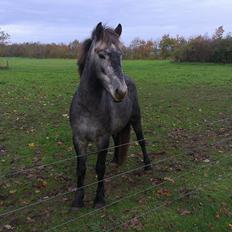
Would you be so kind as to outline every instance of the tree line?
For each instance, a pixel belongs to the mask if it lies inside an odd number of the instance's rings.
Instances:
[[[228,63],[232,63],[232,36],[230,33],[224,36],[224,30],[222,26],[217,28],[212,36],[202,35],[192,37],[187,39],[181,36],[177,36],[173,37],[168,34],[162,36],[161,40],[144,40],[136,37],[128,46],[124,46],[123,50],[125,59],[170,59],[175,61],[184,62],[186,61],[191,62],[209,62]],[[60,44],[53,43],[49,44],[33,43],[15,43],[11,44],[7,43],[9,36],[8,34],[0,30],[0,56],[11,57],[22,57],[45,58],[76,58],[78,55],[81,43],[77,40],[67,44],[62,43]]]

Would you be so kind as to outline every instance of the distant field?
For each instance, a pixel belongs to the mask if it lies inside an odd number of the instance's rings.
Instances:
[[[75,156],[71,141],[71,132],[68,119],[68,113],[71,99],[79,81],[75,60],[8,58],[10,69],[0,71],[0,231],[47,231],[63,223],[64,224],[51,231],[154,231],[158,232],[173,231],[232,231],[232,119],[232,65],[201,64],[195,63],[174,63],[166,61],[124,61],[124,72],[136,81],[142,111],[144,131],[148,144],[148,150],[154,163],[152,173],[144,173],[141,168],[106,181],[106,199],[109,206],[99,211],[93,211],[92,206],[96,185],[86,188],[86,207],[79,212],[69,212],[75,186]],[[117,169],[107,164],[107,177],[141,166],[141,154],[138,144],[133,144],[130,149],[127,164]],[[86,184],[96,181],[94,169],[95,156],[89,156]],[[6,214],[5,213],[25,206],[24,209]],[[94,151],[95,147],[90,147],[89,151]],[[111,149],[108,158],[112,157]],[[35,202],[34,206],[26,206]],[[0,63],[6,59],[0,58]],[[136,139],[133,134],[132,141]]]

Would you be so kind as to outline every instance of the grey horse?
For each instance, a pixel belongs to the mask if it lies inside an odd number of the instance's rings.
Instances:
[[[132,125],[135,132],[143,153],[144,169],[151,170],[151,163],[147,153],[141,124],[141,117],[135,85],[133,81],[123,74],[122,67],[122,45],[119,39],[122,31],[121,23],[114,29],[104,26],[100,22],[93,31],[91,38],[83,42],[78,62],[80,77],[80,83],[78,88],[73,97],[70,110],[70,122],[73,134],[73,142],[77,157],[77,190],[75,194],[75,198],[72,204],[72,209],[78,209],[84,206],[84,181],[86,170],[87,149],[88,143],[95,143],[97,148],[97,155],[96,170],[98,183],[94,205],[97,208],[105,206],[104,182],[105,165],[107,150],[112,135],[115,144],[114,157],[112,161],[120,165],[125,160],[130,140],[130,129]]]

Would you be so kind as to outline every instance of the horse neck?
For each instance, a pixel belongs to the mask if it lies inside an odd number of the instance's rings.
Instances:
[[[82,99],[81,99],[84,104],[84,102],[87,104],[91,106],[93,103],[93,107],[98,105],[100,103],[102,96],[102,92],[104,91],[101,84],[96,75],[95,67],[92,65],[90,64],[86,66],[80,80],[79,92]]]

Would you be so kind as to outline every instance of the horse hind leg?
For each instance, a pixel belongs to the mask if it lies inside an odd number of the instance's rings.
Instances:
[[[146,144],[144,138],[143,132],[142,130],[141,119],[142,118],[138,117],[137,118],[131,121],[132,126],[134,130],[138,141],[142,151],[143,155],[143,161],[145,165],[144,168],[144,170],[152,170],[152,167],[150,159],[148,154],[146,150]]]
[[[118,134],[114,135],[113,134],[114,145],[115,143],[114,156],[112,162],[113,163],[117,165],[122,165],[126,159],[127,154],[128,150],[130,143],[129,145],[130,139],[130,123],[128,123]]]

